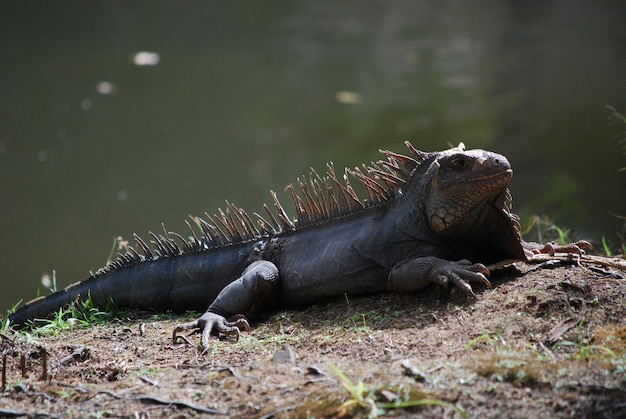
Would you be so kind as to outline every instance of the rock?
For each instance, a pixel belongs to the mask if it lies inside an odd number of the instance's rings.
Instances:
[[[291,364],[295,363],[295,354],[292,348],[288,345],[284,345],[283,348],[275,353],[272,359],[273,362],[282,363],[291,363]]]

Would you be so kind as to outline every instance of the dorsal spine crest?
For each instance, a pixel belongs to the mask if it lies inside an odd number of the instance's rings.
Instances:
[[[187,238],[177,233],[167,231],[163,224],[163,235],[148,232],[152,238],[150,247],[140,236],[135,234],[134,238],[141,253],[129,246],[113,260],[97,272],[96,276],[141,262],[241,243],[295,231],[300,228],[324,222],[382,204],[395,198],[408,183],[415,169],[427,159],[429,154],[415,149],[409,141],[404,142],[412,156],[404,155],[385,150],[379,150],[387,159],[352,169],[344,169],[343,180],[339,180],[332,162],[327,163],[327,174],[321,177],[312,167],[309,175],[296,179],[300,191],[298,193],[292,183],[285,188],[291,195],[297,215],[293,220],[289,217],[274,191],[270,191],[274,206],[274,212],[267,205],[263,206],[266,217],[254,212],[252,218],[242,209],[226,200],[225,210],[219,208],[213,216],[205,212],[205,218],[189,216],[196,224],[196,229],[185,219],[192,234]],[[361,199],[353,187],[350,178],[357,180],[365,192],[367,198]],[[174,239],[180,240],[181,245],[177,244]]]

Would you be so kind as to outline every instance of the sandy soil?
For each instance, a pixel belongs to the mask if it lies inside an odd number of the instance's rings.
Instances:
[[[137,313],[93,327],[60,332],[57,336],[38,337],[36,344],[19,339],[14,346],[5,341],[3,348],[6,358],[6,386],[0,398],[0,415],[79,417],[194,417],[224,414],[229,417],[365,417],[377,415],[395,417],[584,417],[607,418],[626,417],[626,272],[619,269],[594,270],[589,267],[558,266],[547,270],[523,264],[492,277],[493,289],[477,289],[477,299],[428,292],[407,295],[383,294],[337,298],[308,307],[267,313],[252,319],[252,330],[235,339],[215,340],[209,352],[201,355],[197,336],[189,336],[191,344],[171,342],[172,327],[196,316],[193,312],[182,316]],[[37,343],[47,351],[45,368]],[[20,362],[20,354],[26,355],[23,369]]]

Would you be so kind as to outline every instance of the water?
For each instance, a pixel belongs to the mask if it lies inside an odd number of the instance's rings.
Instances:
[[[0,310],[37,294],[42,274],[55,272],[59,287],[84,278],[105,263],[115,237],[160,230],[163,221],[170,230],[185,231],[184,218],[223,206],[225,197],[250,211],[259,211],[263,202],[269,202],[269,189],[279,190],[312,167],[323,170],[327,161],[348,167],[378,158],[378,147],[403,152],[406,138],[425,151],[439,150],[463,140],[469,148],[484,148],[506,154],[516,171],[512,185],[515,208],[520,214],[546,214],[579,236],[598,240],[604,236],[617,244],[622,222],[609,213],[626,214],[626,173],[616,171],[626,163],[617,135],[626,127],[610,123],[607,104],[626,112],[626,3],[619,1],[506,2],[414,1],[357,1],[333,2],[187,2],[79,3],[13,2],[0,9]]]

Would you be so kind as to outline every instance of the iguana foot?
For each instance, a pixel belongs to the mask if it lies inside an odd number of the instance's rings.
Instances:
[[[468,295],[474,295],[470,283],[482,283],[491,289],[491,284],[488,279],[489,271],[485,266],[479,263],[474,264],[467,260],[462,260],[455,262],[432,257],[425,257],[407,260],[399,263],[391,270],[389,277],[389,289],[395,291],[415,291],[423,288],[430,283],[434,283],[447,289],[450,284],[459,289],[464,293]]]
[[[465,294],[475,296],[470,283],[481,283],[490,288],[493,287],[488,279],[490,272],[484,265],[478,263],[474,264],[467,260],[461,260],[457,262],[452,262],[441,267],[435,271],[428,277],[429,281],[449,290],[450,283]]]
[[[206,312],[199,318],[194,321],[177,325],[173,331],[173,343],[176,344],[179,337],[178,333],[185,330],[195,329],[193,331],[202,333],[201,341],[205,352],[209,347],[211,335],[216,336],[222,335],[236,336],[237,341],[241,330],[248,331],[251,330],[249,324],[244,315],[236,315],[228,319],[218,314],[211,312]]]
[[[530,249],[533,254],[548,254],[552,256],[556,253],[568,253],[580,255],[585,254],[585,249],[589,250],[593,250],[593,246],[588,241],[580,240],[576,242],[563,245],[559,245],[555,243],[548,243],[540,247],[536,247]]]

